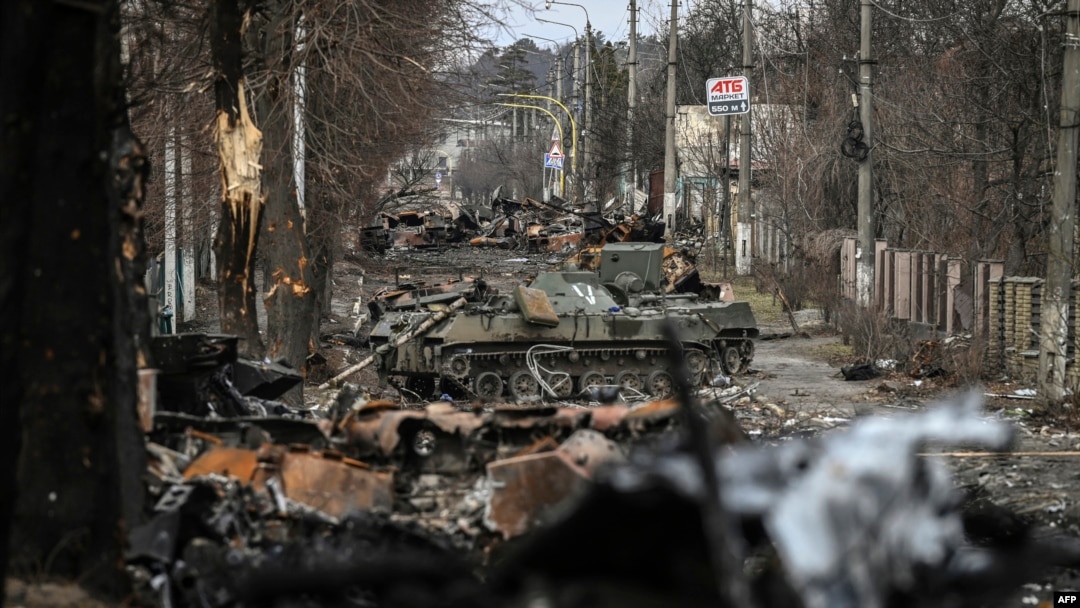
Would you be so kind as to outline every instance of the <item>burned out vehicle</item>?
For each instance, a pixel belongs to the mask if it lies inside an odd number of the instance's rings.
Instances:
[[[662,269],[664,250],[660,243],[619,243],[604,246],[599,272],[569,271],[540,273],[529,286],[516,286],[511,294],[489,294],[482,301],[456,302],[458,310],[450,310],[445,300],[419,310],[387,311],[378,319],[369,336],[381,375],[425,397],[438,391],[465,398],[525,401],[593,396],[605,386],[659,396],[671,395],[673,387],[672,361],[662,333],[667,322],[673,324],[684,351],[683,356],[696,383],[705,384],[718,370],[731,374],[746,370],[754,354],[753,338],[758,334],[754,315],[746,302],[709,302],[694,294],[666,293]],[[414,330],[426,324],[423,334]]]
[[[417,248],[438,247],[445,243],[448,237],[447,220],[446,216],[438,212],[405,211],[397,214],[385,212],[379,213],[371,225],[361,230],[361,242],[364,250],[381,254],[389,249],[402,248]]]

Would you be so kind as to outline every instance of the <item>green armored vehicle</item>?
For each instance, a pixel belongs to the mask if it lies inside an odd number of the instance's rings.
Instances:
[[[526,401],[570,399],[592,394],[602,386],[618,386],[620,390],[664,397],[673,393],[673,378],[662,327],[670,318],[684,347],[684,356],[696,383],[703,384],[721,370],[729,375],[746,370],[754,354],[753,338],[758,334],[755,318],[747,302],[705,302],[695,294],[666,293],[662,271],[663,245],[650,243],[617,243],[604,246],[599,272],[547,272],[539,274],[529,286],[517,286],[510,295],[489,295],[481,302],[468,302],[459,310],[448,312],[444,303],[410,311],[385,311],[369,334],[381,375],[399,381],[422,397],[445,392],[459,398]],[[439,316],[446,316],[410,340],[401,337]]]

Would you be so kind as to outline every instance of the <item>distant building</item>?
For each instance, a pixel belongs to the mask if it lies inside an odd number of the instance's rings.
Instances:
[[[712,116],[705,105],[686,105],[677,107],[676,120],[676,147],[678,163],[678,176],[676,190],[678,216],[685,222],[705,221],[708,234],[720,234],[737,221],[737,204],[739,175],[742,115],[732,115],[728,121],[722,116]],[[796,124],[790,106],[778,104],[754,104],[751,113],[751,168],[752,172],[769,171],[767,152],[774,137]],[[770,238],[759,241],[759,246],[773,248]],[[754,200],[765,204],[757,192],[751,192]],[[760,227],[765,232],[770,227]]]

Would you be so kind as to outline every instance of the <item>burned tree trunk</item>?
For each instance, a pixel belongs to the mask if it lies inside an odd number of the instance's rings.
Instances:
[[[2,24],[4,82],[13,83],[0,96],[5,125],[0,166],[4,254],[0,256],[0,302],[5,379],[0,407],[0,502],[0,532],[11,522],[11,535],[0,534],[12,572],[75,578],[96,591],[118,599],[128,586],[121,563],[124,528],[137,524],[142,508],[141,474],[145,471],[144,440],[136,424],[136,336],[148,334],[145,294],[135,292],[133,283],[145,271],[141,230],[141,203],[145,164],[142,147],[129,133],[120,82],[117,2],[92,0],[75,5],[24,0],[4,4]]]
[[[273,359],[282,359],[302,371],[310,349],[314,331],[312,320],[315,298],[308,242],[293,177],[293,157],[291,149],[294,111],[290,76],[294,26],[291,3],[269,2],[263,5],[267,19],[262,33],[260,51],[267,69],[264,88],[258,97],[257,114],[265,136],[264,145],[266,170],[263,183],[267,194],[264,223],[260,238],[264,246],[265,305],[267,312],[267,355]],[[284,399],[294,404],[302,403],[302,383],[285,395]]]
[[[216,101],[216,135],[222,183],[222,211],[215,246],[218,263],[219,301],[222,331],[242,337],[241,351],[250,356],[261,356],[264,349],[259,335],[254,278],[257,240],[264,201],[261,188],[261,168],[262,134],[252,121],[247,106],[241,62],[242,56],[241,35],[242,17],[237,0],[216,0],[213,4],[211,20],[213,62],[217,72],[215,85]]]

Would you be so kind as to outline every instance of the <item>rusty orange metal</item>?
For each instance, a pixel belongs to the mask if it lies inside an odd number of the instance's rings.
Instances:
[[[537,251],[560,252],[575,249],[582,244],[584,237],[584,232],[570,232],[556,235],[547,235],[539,234],[534,237],[530,237],[528,241],[528,249],[531,251]]]
[[[225,447],[216,447],[205,452],[193,461],[184,471],[183,475],[186,480],[200,475],[216,474],[234,477],[244,482],[250,482],[254,477],[255,472],[258,468],[258,458],[256,452],[248,449]]]
[[[485,525],[507,538],[518,536],[549,520],[568,502],[581,495],[589,484],[597,468],[609,463],[621,461],[624,457],[616,445],[598,432],[586,429],[577,431],[554,451],[521,455],[489,463],[486,468],[493,490],[485,512]]]
[[[512,457],[516,457],[553,451],[559,448],[559,444],[555,439],[549,436],[545,436],[515,453]]]
[[[443,432],[467,436],[487,422],[487,416],[469,411],[459,411],[451,404],[444,402],[436,402],[427,406],[426,410],[378,410],[371,412],[362,411],[350,416],[343,424],[351,444],[359,449],[362,455],[376,454],[384,457],[392,455],[401,441],[400,426],[407,420],[426,420]]]
[[[513,296],[527,322],[546,327],[558,327],[560,320],[546,294],[543,290],[530,288],[519,285],[513,289]]]
[[[594,407],[586,411],[591,414],[590,428],[603,432],[618,427],[623,421],[629,408],[624,405],[608,405]]]
[[[338,451],[313,451],[307,445],[289,446],[266,444],[255,450],[226,447],[216,447],[206,452],[188,466],[183,475],[187,479],[202,475],[215,474],[233,477],[260,490],[265,490],[268,479],[277,478],[286,497],[324,512],[335,517],[341,517],[353,511],[376,509],[391,510],[393,502],[393,477],[391,473],[373,471],[366,463],[346,457]]]
[[[627,411],[625,418],[627,420],[664,418],[674,415],[680,407],[678,401],[672,398],[650,401],[634,407]]]
[[[283,491],[287,497],[339,518],[353,512],[375,509],[390,511],[393,504],[393,477],[391,473],[373,471],[362,463],[342,457],[338,452],[288,452],[271,467],[260,468],[255,481],[261,487],[272,474],[280,479]]]
[[[495,488],[489,501],[485,515],[486,525],[507,539],[523,534],[550,517],[556,507],[584,490],[588,482],[586,470],[572,463],[567,455],[558,451],[554,451],[499,460],[486,465],[488,476]]]

